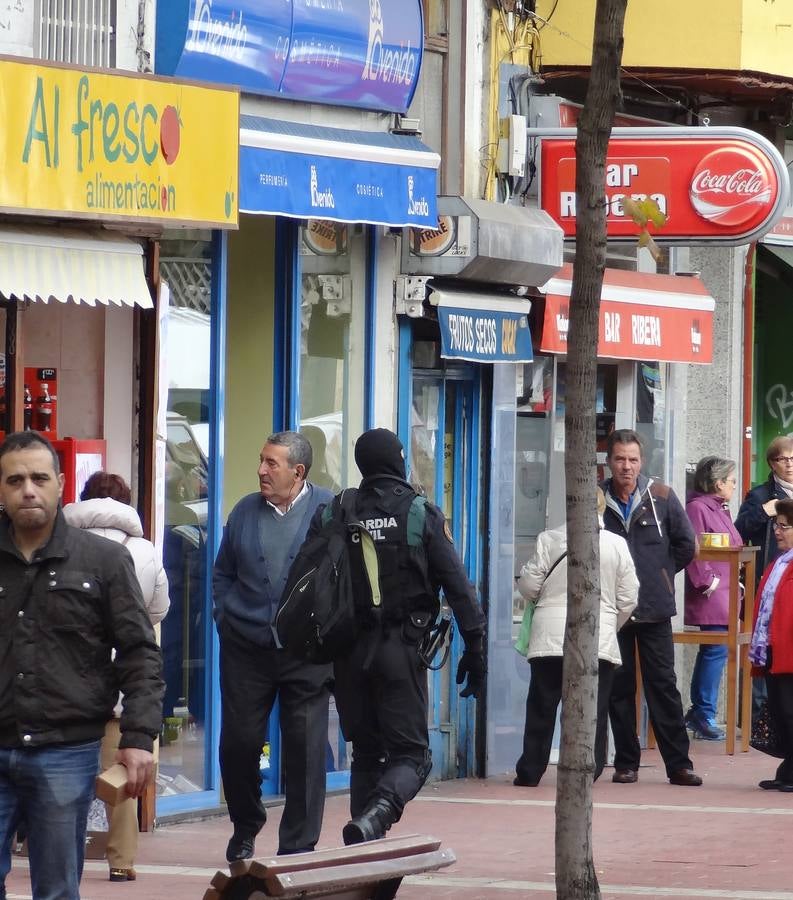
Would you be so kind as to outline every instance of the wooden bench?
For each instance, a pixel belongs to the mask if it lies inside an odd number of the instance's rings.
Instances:
[[[430,836],[408,835],[345,847],[277,857],[245,860],[232,863],[229,872],[217,871],[202,900],[264,900],[268,898],[328,898],[332,900],[393,900],[404,876],[435,870],[452,864],[457,860],[452,849],[440,849],[440,841]]]

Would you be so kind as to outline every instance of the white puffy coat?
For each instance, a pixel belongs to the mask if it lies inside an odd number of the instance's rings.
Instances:
[[[139,515],[133,507],[110,498],[97,498],[67,505],[63,510],[65,518],[70,525],[89,530],[104,537],[125,545],[133,558],[136,574],[141,587],[144,604],[154,626],[165,617],[170,605],[167,576],[153,544],[144,538]]]
[[[517,586],[524,598],[537,604],[533,617],[527,658],[550,656],[562,656],[567,606],[567,556],[556,566],[546,580],[546,576],[555,562],[567,548],[566,528],[542,532],[538,537],[535,555],[523,568]],[[599,658],[620,665],[621,659],[616,633],[628,619],[638,600],[639,583],[627,543],[624,538],[600,528],[601,598],[599,632]]]

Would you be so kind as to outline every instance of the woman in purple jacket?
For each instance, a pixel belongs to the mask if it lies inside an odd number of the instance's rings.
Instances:
[[[702,458],[697,465],[694,477],[694,489],[687,500],[686,511],[698,538],[704,533],[725,533],[729,535],[730,546],[741,546],[743,542],[729,515],[728,505],[736,486],[736,467],[733,461],[714,456]],[[686,567],[685,588],[685,625],[697,625],[703,631],[726,631],[728,621],[729,563],[700,561],[695,559]],[[701,644],[695,662],[690,686],[691,706],[686,716],[686,723],[696,737],[708,740],[723,740],[726,734],[716,725],[715,718],[720,682],[727,656],[727,644]]]

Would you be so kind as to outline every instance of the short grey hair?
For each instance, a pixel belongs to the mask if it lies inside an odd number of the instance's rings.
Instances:
[[[292,469],[298,465],[303,465],[305,470],[304,477],[308,476],[313,460],[313,454],[311,445],[305,436],[295,431],[283,431],[270,434],[265,443],[280,446],[287,447],[287,460]]]
[[[736,463],[732,460],[714,456],[708,456],[701,459],[697,464],[693,481],[694,490],[700,493],[713,494],[717,492],[717,483],[728,479],[736,470]]]

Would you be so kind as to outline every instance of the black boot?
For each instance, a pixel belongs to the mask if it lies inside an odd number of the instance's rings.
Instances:
[[[399,815],[391,803],[387,800],[381,798],[369,804],[364,812],[347,823],[343,829],[343,838],[345,846],[383,838],[393,823],[399,819]]]

